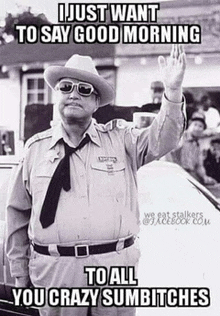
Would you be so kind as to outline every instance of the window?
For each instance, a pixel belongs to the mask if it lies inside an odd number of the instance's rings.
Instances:
[[[27,124],[25,126],[25,110],[28,105],[29,107],[33,105],[33,110],[41,105],[47,105],[51,100],[51,95],[50,90],[43,77],[43,73],[24,73],[22,79],[22,101],[20,125],[20,138],[23,139],[25,138],[25,127]]]
[[[48,89],[46,84],[43,78],[43,74],[25,74],[23,78],[23,102],[24,108],[26,105],[35,104],[47,104],[49,100],[48,99]]]

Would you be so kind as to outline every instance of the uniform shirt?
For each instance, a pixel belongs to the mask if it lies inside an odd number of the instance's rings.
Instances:
[[[91,141],[80,150],[72,154],[70,158],[71,190],[66,193],[63,189],[61,192],[56,214],[55,222],[47,228],[43,229],[39,220],[41,210],[50,180],[57,166],[64,155],[64,149],[63,140],[72,145],[62,125],[58,125],[51,129],[36,135],[28,141],[25,157],[16,170],[10,192],[7,210],[8,227],[7,251],[13,276],[23,276],[28,274],[28,260],[29,240],[41,245],[47,245],[56,244],[61,245],[88,244],[101,243],[138,233],[139,227],[139,218],[137,196],[137,184],[136,171],[143,165],[166,154],[176,146],[182,134],[184,127],[183,103],[172,103],[164,98],[160,112],[149,128],[141,130],[134,129],[129,127],[122,128],[111,122],[106,125],[97,124],[93,120],[84,135],[89,134]]]

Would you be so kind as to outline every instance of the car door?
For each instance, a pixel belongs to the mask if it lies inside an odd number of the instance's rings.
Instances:
[[[10,176],[12,169],[16,164],[16,162],[1,162],[0,165],[0,299],[9,299],[11,298],[11,294],[10,287],[14,285],[14,281],[10,274],[8,261],[6,257],[5,250],[5,241],[6,219],[6,205],[7,193]]]

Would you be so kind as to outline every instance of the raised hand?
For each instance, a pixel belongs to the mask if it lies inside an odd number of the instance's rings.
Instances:
[[[173,44],[172,47],[170,55],[166,60],[163,56],[159,56],[158,61],[162,78],[165,88],[165,93],[170,101],[179,102],[181,101],[182,91],[182,84],[184,76],[186,65],[186,56],[182,45],[177,44]]]

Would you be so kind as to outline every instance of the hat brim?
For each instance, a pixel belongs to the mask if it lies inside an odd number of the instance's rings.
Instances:
[[[91,83],[97,91],[99,95],[100,99],[100,104],[98,105],[102,106],[106,105],[112,102],[114,98],[114,90],[112,86],[102,77],[98,75],[82,70],[60,66],[50,66],[45,70],[44,75],[45,80],[49,86],[53,89],[54,89],[58,81],[63,78],[72,78],[86,82]]]

